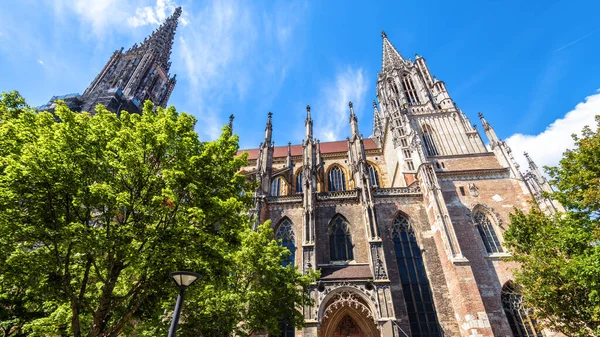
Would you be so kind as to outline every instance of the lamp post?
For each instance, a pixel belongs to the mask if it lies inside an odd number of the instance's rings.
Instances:
[[[174,313],[173,314],[172,322],[169,331],[168,337],[175,337],[176,332],[183,303],[184,291],[194,282],[202,276],[192,272],[183,271],[171,272],[170,275],[173,278],[179,289],[179,293],[178,295]]]

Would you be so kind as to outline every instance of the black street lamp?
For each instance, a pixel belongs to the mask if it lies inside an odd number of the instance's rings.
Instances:
[[[194,282],[202,276],[192,272],[183,271],[171,272],[170,275],[174,280],[180,290],[178,295],[174,313],[173,314],[172,322],[169,331],[168,337],[175,337],[177,326],[178,326],[179,318],[183,303],[184,291]]]

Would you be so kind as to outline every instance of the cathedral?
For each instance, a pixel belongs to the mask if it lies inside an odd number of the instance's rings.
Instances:
[[[512,282],[512,271],[519,265],[505,260],[511,254],[503,244],[503,234],[509,223],[509,213],[515,208],[527,210],[533,201],[546,213],[552,214],[563,208],[555,201],[544,197],[542,192],[551,190],[548,182],[528,156],[529,168],[525,174],[520,171],[507,144],[497,137],[492,126],[480,112],[479,117],[489,143],[489,149],[477,129],[453,101],[444,82],[432,76],[424,58],[417,55],[414,60],[404,58],[382,32],[382,65],[377,80],[372,137],[362,138],[351,101],[348,110],[348,139],[323,143],[314,137],[312,113],[326,113],[306,107],[305,138],[301,144],[274,147],[272,140],[272,113],[268,114],[264,139],[258,148],[239,151],[248,153],[250,161],[243,174],[259,183],[252,212],[258,224],[271,219],[277,238],[293,253],[289,261],[303,271],[320,270],[320,280],[309,291],[314,303],[303,308],[306,326],[299,331],[285,325],[282,336],[327,337],[370,337],[374,336],[413,337],[469,336],[476,337],[537,337],[558,335],[553,332],[541,329]]]
[[[306,327],[297,330],[283,323],[283,336],[326,337],[440,337],[444,336],[479,337],[520,337],[563,336],[541,328],[519,294],[511,273],[519,265],[505,260],[511,253],[503,244],[503,234],[509,223],[509,213],[515,208],[527,210],[532,202],[550,215],[564,208],[543,194],[552,188],[528,155],[529,167],[525,173],[519,169],[507,144],[497,137],[492,126],[480,112],[479,117],[489,143],[487,147],[477,128],[457,106],[450,95],[444,82],[432,76],[424,57],[404,58],[382,32],[382,65],[377,80],[372,137],[362,138],[352,103],[348,107],[348,139],[323,143],[314,137],[312,113],[328,113],[306,107],[305,138],[301,144],[274,147],[272,113],[268,114],[264,139],[258,148],[239,151],[248,153],[249,163],[241,172],[258,183],[251,212],[257,224],[271,219],[276,238],[293,253],[286,263],[294,265],[302,272],[320,270],[320,280],[307,290],[314,301],[302,308]],[[171,17],[139,45],[116,51],[83,94],[56,96],[39,109],[53,111],[59,98],[75,111],[92,111],[99,102],[117,114],[122,110],[139,113],[145,99],[165,108],[176,82],[175,76],[169,75],[171,50],[181,8],[177,8]]]

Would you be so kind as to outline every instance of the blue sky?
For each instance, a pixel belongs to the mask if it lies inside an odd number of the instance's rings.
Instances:
[[[347,102],[353,100],[363,135],[370,136],[372,125],[372,102],[375,97],[376,78],[381,66],[381,29],[385,30],[390,40],[405,58],[414,58],[415,53],[425,57],[432,73],[444,81],[452,97],[474,123],[478,123],[477,112],[481,110],[501,138],[506,138],[516,154],[528,150],[541,165],[554,164],[570,142],[570,134],[593,122],[593,115],[600,113],[600,29],[597,24],[600,1],[379,1],[376,5],[355,1],[275,1],[107,0],[20,0],[0,3],[0,91],[19,90],[31,105],[42,105],[53,95],[84,91],[114,51],[141,41],[179,4],[184,12],[177,32],[172,58],[172,71],[179,79],[169,103],[198,117],[197,130],[203,140],[213,139],[232,112],[236,117],[234,128],[240,135],[242,148],[255,147],[262,141],[267,112],[273,111],[275,145],[301,142],[304,130],[305,105],[310,104],[315,121],[315,131],[320,140],[343,139],[348,135]]]

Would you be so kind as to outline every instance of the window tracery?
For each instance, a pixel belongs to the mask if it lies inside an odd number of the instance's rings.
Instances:
[[[278,228],[276,236],[278,240],[281,240],[280,245],[285,247],[292,253],[288,257],[282,264],[284,266],[290,265],[294,266],[295,262],[295,237],[293,229],[293,225],[289,219],[285,218],[281,222]]]
[[[374,187],[380,187],[379,176],[377,169],[375,168],[373,164],[368,163],[367,167],[371,184]]]
[[[295,189],[296,193],[302,193],[303,191],[303,185],[302,187],[303,181],[303,174],[300,170],[296,176],[296,187]]]
[[[473,217],[473,221],[481,237],[487,252],[491,254],[494,253],[503,253],[504,251],[494,228],[492,221],[488,215],[484,212],[479,209],[474,211]]]
[[[417,243],[415,235],[409,223],[408,218],[403,215],[398,215],[393,221],[391,231],[392,239],[394,243],[397,264],[400,275],[400,281],[402,286],[412,337],[437,337],[441,336],[440,329],[433,301],[433,297],[423,262],[421,251]]]
[[[282,178],[278,177],[276,178],[274,178],[271,183],[270,195],[273,196],[281,196],[282,188]]]
[[[345,175],[341,168],[338,166],[334,166],[329,170],[328,177],[328,183],[329,191],[342,191],[346,190],[346,186]]]
[[[436,144],[434,140],[435,132],[429,125],[423,125],[422,128],[422,136],[426,151],[428,156],[435,156],[439,155],[439,152],[437,148]]]
[[[329,231],[330,241],[330,257],[331,261],[346,261],[353,260],[353,248],[348,221],[340,215],[336,215],[333,220]]]
[[[537,322],[533,316],[533,310],[525,307],[523,303],[523,296],[519,294],[518,289],[510,282],[509,282],[503,286],[501,297],[503,307],[513,334],[516,337],[541,337],[543,336],[541,328],[538,326]]]

